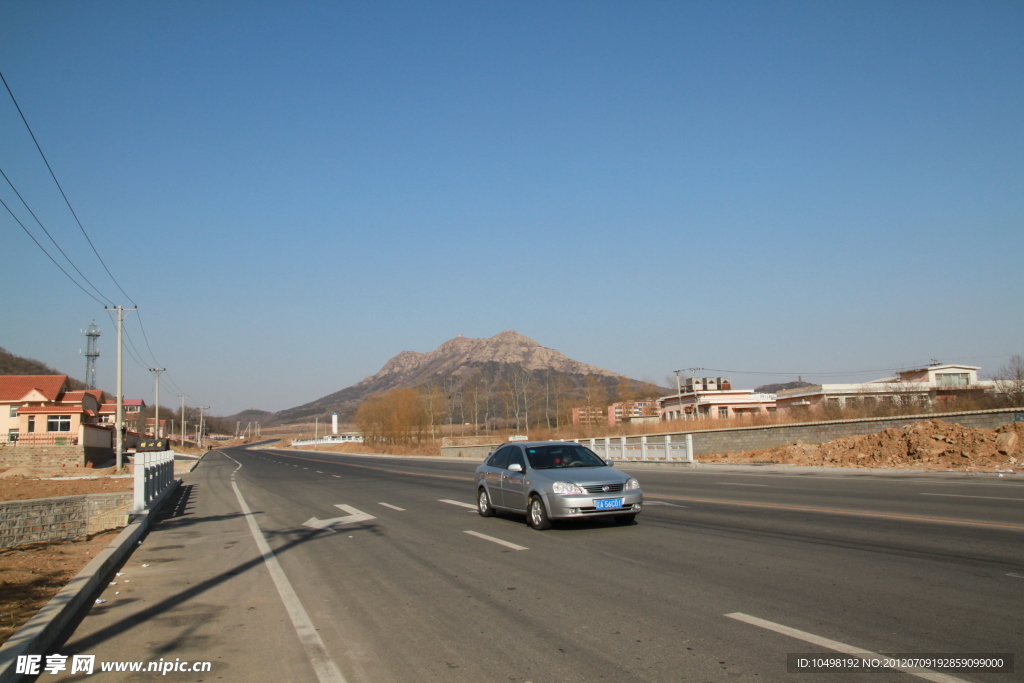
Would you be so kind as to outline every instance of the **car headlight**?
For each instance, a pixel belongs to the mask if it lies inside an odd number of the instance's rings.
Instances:
[[[583,494],[584,492],[577,484],[566,482],[557,481],[553,483],[552,489],[555,494]]]
[[[630,478],[626,483],[624,488],[627,490],[635,490],[640,488],[638,480],[634,478]]]

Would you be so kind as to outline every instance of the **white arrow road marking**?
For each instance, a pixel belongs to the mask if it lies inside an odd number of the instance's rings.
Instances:
[[[474,531],[468,530],[463,532],[465,533],[482,539],[484,539],[515,550],[527,550],[527,547],[522,546]]]
[[[351,506],[342,504],[338,504],[334,506],[344,511],[349,513],[348,515],[329,519],[321,520],[315,517],[310,518],[302,525],[317,529],[325,529],[337,524],[343,524],[366,521],[374,519],[376,517],[360,511]]]
[[[458,501],[447,499],[439,499],[439,502],[447,503],[453,505],[459,506],[473,510],[477,509],[475,505],[470,504]]]
[[[405,509],[400,507],[383,502],[379,502],[379,505],[398,511],[406,511]]]

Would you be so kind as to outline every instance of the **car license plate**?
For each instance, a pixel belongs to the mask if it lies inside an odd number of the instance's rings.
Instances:
[[[595,509],[601,510],[602,509],[614,509],[621,508],[623,504],[623,498],[616,498],[614,499],[607,499],[595,500]]]

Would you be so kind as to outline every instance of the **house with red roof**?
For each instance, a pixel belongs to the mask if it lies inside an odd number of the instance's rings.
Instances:
[[[102,390],[71,390],[67,375],[0,375],[0,438],[5,443],[70,445],[79,443],[79,426],[99,423],[101,405],[106,397]]]

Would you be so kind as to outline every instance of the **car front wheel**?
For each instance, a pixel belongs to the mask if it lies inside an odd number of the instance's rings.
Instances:
[[[535,530],[546,530],[551,528],[552,524],[549,518],[542,500],[537,495],[531,497],[527,513],[528,522]]]
[[[495,511],[490,503],[489,496],[485,488],[480,488],[478,495],[478,511],[481,516],[486,517],[492,517],[495,515]]]

